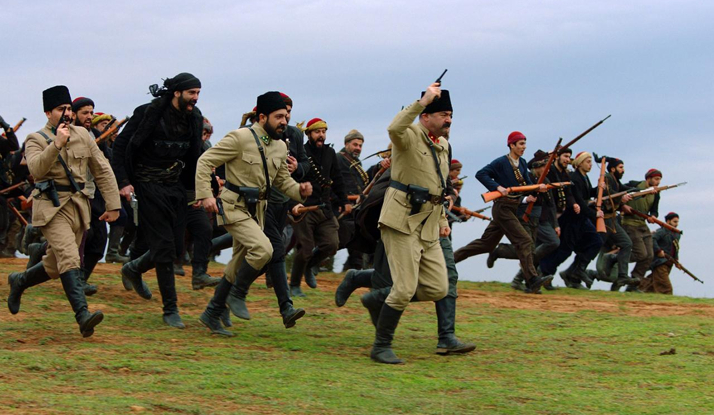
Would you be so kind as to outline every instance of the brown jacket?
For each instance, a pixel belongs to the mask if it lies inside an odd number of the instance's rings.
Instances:
[[[429,144],[428,131],[419,123],[414,123],[414,119],[425,109],[418,101],[399,112],[388,128],[389,135],[392,142],[391,179],[406,185],[411,184],[428,188],[431,195],[441,195],[443,190]],[[439,239],[439,228],[448,226],[442,204],[424,203],[418,213],[411,215],[411,205],[405,192],[390,187],[386,193],[378,224],[406,234],[411,234],[426,219],[425,223],[421,231],[420,238],[425,241],[434,241]],[[448,141],[443,137],[439,137],[439,142],[434,144],[439,163],[439,167],[444,179],[448,180],[449,163]]]
[[[264,167],[258,147],[250,130],[252,128],[259,137],[267,136],[265,130],[257,123],[250,127],[231,131],[214,146],[210,148],[199,158],[196,173],[196,199],[204,199],[213,196],[210,184],[212,169],[225,164],[226,180],[235,186],[252,187],[259,187],[261,194],[261,199],[256,211],[256,217],[262,228],[264,221],[264,213],[267,203],[264,195],[267,189],[265,181]],[[299,184],[291,178],[286,162],[287,154],[287,145],[281,140],[270,140],[267,145],[261,139],[260,144],[264,147],[271,185],[290,198],[297,201],[303,201],[299,189]],[[226,220],[228,224],[250,219],[250,214],[244,200],[236,193],[223,186],[219,197],[222,201]],[[218,224],[224,224],[223,218],[218,216]]]
[[[90,171],[105,200],[107,211],[121,209],[119,194],[115,177],[108,161],[89,134],[87,130],[81,127],[70,126],[70,139],[66,146],[59,151],[52,142],[48,143],[40,133],[30,133],[25,140],[25,154],[29,170],[36,182],[40,182],[52,179],[59,185],[69,186],[70,182],[62,166],[58,160],[58,154],[60,154],[72,173],[76,182],[80,184],[86,181]],[[85,228],[89,228],[91,211],[89,202],[90,188],[86,187],[80,192],[75,193],[67,192],[58,192],[60,207],[54,207],[51,200],[44,194],[40,195],[36,189],[33,193],[33,212],[32,221],[34,226],[39,227],[48,224],[61,208],[71,200],[76,204]],[[42,130],[52,141],[57,137],[53,132],[53,126],[48,122]]]

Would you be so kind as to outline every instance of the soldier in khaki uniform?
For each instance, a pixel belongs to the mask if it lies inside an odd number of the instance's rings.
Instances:
[[[381,306],[371,358],[382,363],[404,363],[392,352],[391,345],[396,327],[405,308],[414,297],[420,301],[437,301],[446,296],[448,287],[447,270],[443,253],[438,238],[448,236],[450,231],[442,205],[449,168],[449,145],[447,139],[451,123],[452,109],[448,91],[442,91],[436,82],[430,86],[419,100],[405,108],[397,115],[388,128],[392,148],[390,188],[386,192],[379,220],[381,234],[392,273],[393,286],[389,295]],[[419,122],[413,123],[414,117],[419,117]]]
[[[56,86],[43,92],[44,111],[49,121],[43,129],[28,136],[25,142],[25,154],[30,173],[34,176],[37,188],[34,192],[33,225],[41,230],[49,245],[42,261],[22,273],[11,273],[8,279],[11,290],[8,299],[8,306],[12,314],[19,312],[21,296],[24,290],[53,278],[60,278],[67,297],[73,309],[81,334],[85,337],[92,336],[95,326],[103,320],[102,311],[88,313],[85,295],[80,280],[80,263],[79,248],[84,233],[90,225],[89,189],[84,187],[89,170],[106,201],[106,211],[99,219],[111,223],[118,218],[120,209],[119,194],[114,174],[107,160],[84,128],[69,125],[67,114],[71,114],[71,98],[66,86]],[[68,175],[61,163],[63,160],[72,175]],[[78,184],[73,188],[70,177]]]
[[[233,237],[233,255],[225,270],[225,274],[215,291],[214,296],[199,320],[214,333],[229,336],[233,335],[221,326],[220,318],[226,308],[226,300],[233,284],[236,289],[232,307],[239,307],[242,314],[247,314],[245,299],[248,289],[271,259],[273,251],[270,241],[263,231],[265,211],[272,185],[292,200],[302,201],[313,192],[310,182],[298,183],[291,178],[287,164],[287,146],[281,139],[287,125],[287,107],[279,92],[268,92],[257,98],[257,109],[258,121],[249,128],[242,128],[231,132],[213,147],[207,150],[199,159],[196,174],[196,198],[207,211],[219,213],[218,220]],[[213,196],[210,184],[212,169],[222,165],[226,166],[226,182],[221,192],[219,206]],[[219,208],[222,204],[222,214]]]

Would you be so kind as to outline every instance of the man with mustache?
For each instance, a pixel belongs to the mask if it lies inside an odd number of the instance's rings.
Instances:
[[[196,164],[201,151],[202,141],[203,116],[196,106],[201,89],[201,81],[190,73],[182,73],[164,81],[163,87],[151,86],[150,91],[155,98],[152,102],[138,107],[130,120],[116,139],[113,151],[112,163],[120,189],[120,195],[129,201],[135,192],[139,204],[138,211],[139,225],[135,251],[131,253],[133,260],[125,264],[121,270],[125,288],[134,289],[143,299],[151,299],[152,293],[142,278],[142,274],[155,267],[163,305],[163,321],[173,328],[185,328],[178,310],[173,262],[183,250],[184,236],[188,207],[187,190],[194,190]]]
[[[368,174],[362,167],[362,163],[359,159],[364,141],[364,137],[358,130],[351,130],[345,137],[345,146],[337,153],[337,158],[345,185],[345,190],[348,195],[358,196],[362,194],[363,189],[369,184],[370,178]],[[354,217],[351,215],[344,215],[339,221],[339,250],[347,247],[348,253],[348,257],[341,272],[345,272],[351,269],[359,270],[364,267],[363,254],[360,252],[346,246],[351,239],[355,230]]]
[[[307,212],[303,220],[293,226],[297,242],[297,247],[290,279],[291,292],[292,296],[305,296],[300,288],[301,280],[304,274],[306,284],[311,288],[317,288],[316,274],[312,269],[328,257],[335,254],[339,245],[338,231],[339,225],[331,206],[332,202],[331,197],[334,192],[339,212],[350,213],[352,208],[345,193],[343,176],[340,172],[335,152],[331,146],[325,145],[327,127],[327,123],[318,117],[309,121],[305,129],[308,139],[305,149],[310,165],[306,178],[312,184],[313,192],[311,196],[307,198],[305,205],[315,205],[324,204],[323,208],[315,211]]]
[[[504,234],[515,247],[524,275],[527,293],[538,293],[540,286],[552,280],[552,276],[540,276],[536,270],[533,258],[533,241],[519,220],[517,212],[520,205],[536,201],[535,195],[509,194],[508,187],[531,185],[532,181],[527,171],[527,163],[522,157],[526,149],[526,136],[517,130],[508,135],[507,143],[509,153],[496,159],[482,169],[476,174],[476,178],[490,191],[498,190],[503,196],[495,201],[492,209],[493,219],[488,225],[481,238],[476,240],[457,250],[454,254],[457,263],[475,255],[493,251],[497,246]],[[539,192],[543,193],[547,191],[546,185],[541,184]]]
[[[282,138],[287,126],[287,112],[286,105],[279,92],[271,91],[258,97],[256,112],[258,121],[251,126],[232,131],[214,146],[207,150],[199,159],[196,174],[196,198],[207,211],[219,213],[218,220],[233,238],[233,255],[225,270],[225,275],[216,287],[214,295],[199,320],[215,334],[233,336],[221,324],[221,317],[226,309],[226,301],[233,286],[238,290],[239,296],[232,301],[241,301],[241,308],[245,310],[245,298],[249,288],[272,258],[273,250],[270,239],[264,234],[263,229],[268,202],[273,186],[295,201],[302,201],[312,193],[312,186],[309,182],[299,183],[290,177],[287,160],[287,147]],[[211,188],[212,170],[225,164],[226,180],[219,197],[222,203],[222,213],[219,209]]]
[[[44,128],[28,136],[25,141],[25,153],[29,170],[35,180],[36,188],[33,192],[33,226],[41,230],[48,243],[47,253],[40,262],[21,273],[11,273],[8,278],[10,293],[7,301],[10,312],[15,315],[19,312],[22,294],[27,288],[43,283],[51,278],[60,279],[64,290],[73,310],[82,337],[90,337],[94,332],[94,327],[104,319],[101,311],[89,312],[85,295],[80,282],[81,261],[78,248],[90,223],[90,192],[85,186],[90,172],[106,200],[105,212],[98,219],[108,222],[115,221],[119,216],[120,203],[114,175],[108,162],[86,130],[69,124],[66,117],[72,112],[70,93],[66,86],[59,85],[43,91],[43,101],[45,114],[48,120]]]

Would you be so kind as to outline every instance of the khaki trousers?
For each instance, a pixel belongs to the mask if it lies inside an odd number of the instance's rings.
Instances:
[[[272,245],[260,226],[254,219],[250,219],[223,225],[232,237],[233,241],[232,245],[233,251],[232,257],[225,269],[225,277],[229,282],[234,283],[237,271],[242,263],[244,258],[250,266],[257,270],[261,270],[271,259],[273,252]]]
[[[405,234],[385,226],[380,228],[383,241],[393,281],[393,285],[385,304],[396,310],[404,310],[415,296],[418,301],[438,301],[445,297],[448,291],[448,283],[447,270],[444,255],[439,240],[431,241],[422,241],[420,236],[423,225],[420,225],[412,234]]]
[[[673,295],[673,288],[669,276],[672,266],[669,264],[664,264],[655,268],[650,275],[648,275],[645,279],[641,281],[639,288],[645,292],[665,294]]]
[[[79,247],[81,243],[85,229],[80,213],[74,201],[70,200],[56,214],[49,223],[39,228],[48,242],[48,247],[45,255],[42,260],[46,272],[52,278],[59,278],[60,275],[68,271],[81,268],[81,262],[79,254]]]

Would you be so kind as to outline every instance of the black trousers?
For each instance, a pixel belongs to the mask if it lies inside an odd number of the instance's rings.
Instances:
[[[107,226],[105,222],[98,219],[105,211],[105,201],[97,188],[94,194],[94,198],[90,200],[91,212],[90,227],[87,233],[84,248],[84,254],[103,256],[106,246],[108,234],[107,230]]]
[[[209,216],[203,208],[188,207],[186,218],[186,228],[193,243],[193,250],[192,263],[193,267],[208,264],[209,253],[212,247],[211,239],[212,233],[212,225]]]
[[[559,223],[561,230],[561,234],[560,243],[557,249],[541,259],[539,265],[544,275],[553,275],[561,264],[574,252],[583,259],[591,261],[595,258],[603,243],[592,222],[583,214],[577,215],[571,212],[567,212],[559,218]]]
[[[183,251],[184,239],[186,224],[186,218],[188,210],[186,191],[181,183],[167,183],[139,182],[135,186],[139,207],[139,230],[140,238],[147,245],[150,252],[152,262],[159,263],[173,262]]]
[[[273,255],[269,263],[269,269],[271,269],[270,264],[282,264],[282,275],[270,275],[274,291],[280,307],[281,311],[288,305],[293,305],[292,301],[289,295],[287,275],[287,270],[285,270],[285,243],[283,237],[283,231],[287,223],[287,219],[288,203],[272,203],[268,203],[265,215],[264,232],[270,241],[273,249]]]

